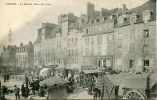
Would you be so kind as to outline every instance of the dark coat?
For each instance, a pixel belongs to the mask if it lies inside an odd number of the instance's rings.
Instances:
[[[23,90],[23,97],[28,97],[29,95],[29,88],[28,87],[24,87]]]

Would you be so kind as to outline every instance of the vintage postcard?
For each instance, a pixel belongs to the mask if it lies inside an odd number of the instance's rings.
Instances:
[[[44,100],[59,99],[57,100],[66,99],[91,99],[95,100],[99,99],[103,100],[118,99],[140,99],[144,100],[151,99],[157,99],[157,45],[156,22],[156,0],[0,0],[0,78],[0,100],[25,99],[35,100],[39,99]]]

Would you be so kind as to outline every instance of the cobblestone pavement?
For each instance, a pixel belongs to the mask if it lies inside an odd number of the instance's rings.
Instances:
[[[9,89],[13,89],[14,87],[14,85],[17,85],[20,89],[21,87],[21,86],[23,82],[24,81],[19,80],[11,79],[7,82],[4,82],[2,77],[0,77],[1,84],[9,88]],[[5,96],[7,100],[10,99],[16,99],[14,94],[12,93],[10,94],[5,95]],[[21,97],[21,99],[25,99],[23,98]]]
[[[68,98],[69,99],[89,99],[89,100],[93,99],[93,95],[88,95],[87,90],[80,88],[76,90],[80,90],[80,92],[73,94],[69,95]]]
[[[87,90],[80,87],[79,87],[75,89],[74,92],[75,93],[68,94],[68,99],[91,99],[94,97],[92,95],[88,95]],[[8,87],[9,88],[14,88],[14,85],[17,85],[18,87],[22,87],[21,86],[23,82],[24,81],[20,80],[11,79],[7,82],[3,82],[3,78],[0,78],[2,85],[4,85]],[[10,99],[15,99],[15,96],[13,92],[12,94],[8,94],[5,96],[7,100]],[[41,98],[37,97],[38,99],[45,100],[45,98]],[[24,99],[26,98],[23,98],[21,95],[21,99]]]
[[[93,96],[92,95],[88,95],[87,90],[80,88],[78,88],[78,89],[73,92],[75,92],[77,93],[73,93],[68,95],[68,99],[89,99],[89,100],[93,99]],[[9,99],[15,99],[15,95],[13,93],[11,94],[6,95],[6,99],[8,100]],[[46,100],[46,96],[45,98],[43,98],[37,96],[32,97],[35,99]],[[21,99],[25,99],[24,100],[27,98],[23,98],[21,95]],[[78,92],[76,92],[76,91],[77,91]]]
[[[17,85],[18,87],[22,87],[21,86],[23,82],[24,81],[19,80],[11,79],[7,82],[5,82],[4,83],[3,78],[0,77],[1,83],[3,85],[9,87],[14,87],[14,85]]]

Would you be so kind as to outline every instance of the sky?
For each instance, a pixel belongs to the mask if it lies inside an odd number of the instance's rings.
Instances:
[[[13,44],[19,45],[22,41],[25,45],[26,44],[30,41],[34,42],[36,40],[37,36],[37,29],[41,27],[41,23],[46,22],[52,23],[56,23],[57,25],[59,15],[64,13],[73,12],[76,16],[80,16],[81,13],[86,14],[86,3],[89,2],[93,3],[95,6],[95,10],[101,11],[100,10],[101,8],[105,8],[110,9],[118,7],[122,7],[122,4],[126,4],[127,8],[131,9],[132,8],[139,6],[144,3],[148,1],[149,0],[0,0],[0,26],[1,24],[0,31],[0,52],[2,51],[2,47],[7,44],[8,38],[8,34],[11,28],[12,35],[13,39],[12,37]],[[43,3],[50,4],[48,5],[34,5],[34,2],[39,4]],[[25,3],[29,4],[33,4],[33,5],[19,5],[21,2],[21,4]],[[16,5],[8,5],[8,3],[16,3]]]

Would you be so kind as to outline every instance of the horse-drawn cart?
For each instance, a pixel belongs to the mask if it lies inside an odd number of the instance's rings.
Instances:
[[[122,83],[123,95],[123,99],[138,99],[136,100],[143,99],[141,100],[149,99],[149,98],[153,99],[157,97],[157,73],[152,73],[150,74],[149,74],[144,77],[137,77],[125,79]]]
[[[123,74],[107,75],[104,75],[98,78],[98,88],[101,90],[102,94],[103,97],[100,98],[105,99],[109,99],[120,98],[120,97],[124,99],[133,99],[131,100],[138,99],[136,100],[143,99],[141,100],[149,99],[149,98],[153,99],[157,97],[157,73],[153,73],[147,74],[149,73],[140,74],[136,74],[127,73]]]

